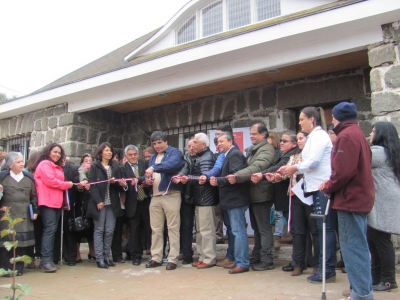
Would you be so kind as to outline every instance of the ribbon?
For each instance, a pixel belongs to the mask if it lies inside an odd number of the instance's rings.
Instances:
[[[123,178],[119,179],[114,179],[116,183],[122,180],[129,181],[134,181],[135,183],[134,185],[136,193],[138,190],[138,182],[137,178]],[[89,182],[86,184],[92,185],[102,183],[108,182],[111,180],[109,179],[105,180],[103,180],[97,181]],[[73,185],[78,185],[81,183],[73,183]]]

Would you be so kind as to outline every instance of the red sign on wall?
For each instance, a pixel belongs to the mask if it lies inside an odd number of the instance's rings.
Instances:
[[[241,131],[239,132],[233,132],[234,141],[238,146],[241,152],[243,153],[244,151],[244,143],[243,132]]]

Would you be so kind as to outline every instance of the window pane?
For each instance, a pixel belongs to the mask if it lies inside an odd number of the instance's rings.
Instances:
[[[222,32],[223,28],[223,18],[222,13],[223,15],[222,6],[222,1],[220,1],[213,4],[202,10],[202,32],[203,37],[204,37],[221,32]]]
[[[251,22],[251,15],[250,0],[228,0],[227,2],[228,16],[229,25],[229,29],[232,29],[250,24]]]
[[[281,13],[280,4],[280,0],[257,0],[257,20],[259,21],[275,17],[280,15]]]
[[[179,30],[177,34],[177,44],[180,44],[195,40],[196,38],[196,16],[194,16],[187,20],[184,24]]]

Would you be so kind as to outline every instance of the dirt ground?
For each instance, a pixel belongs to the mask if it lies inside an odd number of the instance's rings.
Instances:
[[[195,300],[216,299],[239,300],[261,299],[274,300],[306,300],[321,299],[321,285],[308,283],[306,279],[312,269],[305,270],[302,276],[291,277],[289,273],[281,271],[281,267],[289,262],[281,260],[275,260],[275,270],[257,272],[251,270],[247,273],[232,275],[228,274],[228,270],[217,267],[201,270],[188,266],[182,266],[179,261],[177,270],[171,271],[166,271],[164,266],[153,269],[146,269],[145,265],[148,256],[144,256],[141,266],[133,266],[130,261],[107,270],[97,268],[95,261],[84,259],[83,263],[71,267],[63,265],[60,270],[53,274],[42,273],[38,268],[34,270],[26,270],[22,277],[17,277],[18,283],[25,283],[31,285],[32,289],[29,295],[22,299],[133,299],[137,300],[154,299],[188,299]],[[348,288],[347,275],[338,271],[335,283],[327,283],[327,299],[332,300],[346,299],[342,295],[342,291]],[[375,293],[375,300],[389,300],[400,299],[400,294],[396,292]],[[0,298],[11,294],[8,288],[11,281],[11,278],[0,278]],[[82,257],[87,259],[87,252],[82,252]],[[400,276],[397,274],[397,282],[400,282]]]

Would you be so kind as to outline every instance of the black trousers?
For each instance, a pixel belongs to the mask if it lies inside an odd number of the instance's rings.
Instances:
[[[193,255],[192,243],[193,239],[193,229],[194,221],[195,205],[186,203],[184,199],[182,199],[180,212],[181,222],[180,231],[181,245],[181,249],[184,257],[192,257]]]
[[[118,261],[123,259],[122,242],[123,229],[123,225],[125,221],[125,217],[121,216],[116,219],[115,227],[113,235],[112,243],[111,248],[112,257],[113,261]]]
[[[317,226],[315,220],[310,218],[310,214],[313,213],[313,207],[303,203],[298,197],[292,195],[291,216],[291,232],[293,239],[293,251],[292,258],[295,266],[302,268],[306,268],[306,252],[307,238],[311,233],[312,239],[312,243],[314,247],[313,257],[312,262],[313,267],[317,268],[319,259],[319,239]]]
[[[1,246],[0,249],[0,268],[4,268],[6,270],[12,270],[13,268],[12,263],[11,265],[10,260],[13,256],[13,248],[9,251],[5,248]],[[17,247],[16,251],[16,255],[19,256],[28,255],[28,247]],[[18,273],[22,275],[24,270],[24,262],[17,262],[16,265],[16,269]]]
[[[129,243],[129,251],[132,258],[142,259],[143,251],[146,246],[145,244],[142,244],[142,240],[149,241],[151,240],[151,229],[150,225],[149,204],[150,200],[151,199],[147,198],[142,201],[138,201],[137,204],[135,216],[131,218],[127,218],[128,223],[130,232]],[[142,232],[145,234],[145,238],[143,240],[141,234]],[[141,229],[142,224],[144,228],[143,232]]]
[[[369,226],[367,228],[367,239],[371,256],[371,270],[373,282],[374,285],[382,282],[391,284],[396,283],[395,270],[395,254],[392,241],[391,240],[391,234],[379,231]]]

